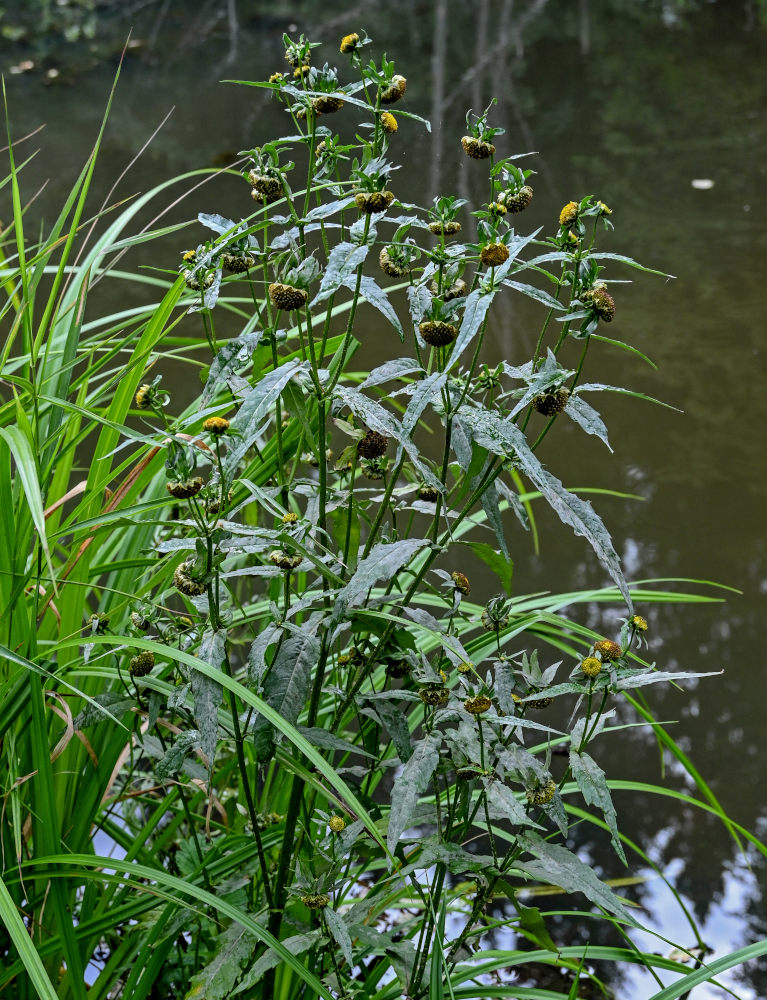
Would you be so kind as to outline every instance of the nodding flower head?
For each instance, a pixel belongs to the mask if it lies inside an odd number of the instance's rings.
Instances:
[[[495,242],[484,246],[480,253],[480,258],[482,263],[487,266],[499,266],[509,259],[510,254],[507,246],[503,243],[499,242]]]
[[[388,85],[381,91],[380,98],[381,104],[389,105],[398,102],[404,95],[406,90],[407,82],[406,78],[400,74],[396,74]]]
[[[451,575],[454,584],[455,590],[463,595],[468,596],[471,591],[470,583],[468,577],[463,573],[455,570]]]
[[[556,783],[550,778],[543,782],[538,782],[533,786],[526,790],[526,796],[529,803],[533,805],[546,805],[552,801],[556,792]]]
[[[634,615],[629,620],[629,626],[635,631],[640,632],[644,632],[648,630],[648,623],[646,619],[639,615]]]
[[[614,661],[619,659],[622,654],[621,646],[613,640],[605,639],[597,641],[594,645],[594,652],[599,654],[603,661]]]
[[[360,41],[360,36],[354,32],[344,36],[341,41],[340,48],[340,52],[346,54],[354,52],[359,45]]]
[[[397,120],[393,114],[389,112],[382,112],[380,119],[382,128],[385,133],[390,134],[396,133],[398,130],[398,124]]]
[[[559,218],[559,226],[565,228],[569,228],[574,225],[577,220],[579,207],[577,203],[573,201],[569,201],[561,210]]]
[[[144,649],[131,659],[129,663],[129,672],[132,677],[143,677],[148,675],[152,670],[155,664],[155,657],[153,652]]]
[[[360,457],[368,459],[375,459],[384,456],[387,450],[388,444],[388,438],[380,433],[370,430],[360,439],[357,445],[357,452]]]
[[[329,903],[329,898],[326,894],[320,893],[311,893],[301,896],[301,901],[308,909],[315,910],[321,910],[327,907]]]
[[[480,695],[467,698],[464,702],[464,709],[469,713],[473,715],[480,715],[487,711],[492,705],[491,699],[485,695]]]
[[[533,399],[533,406],[538,413],[547,416],[553,416],[563,411],[566,407],[570,396],[570,391],[566,388],[561,388],[556,390],[548,391],[538,396]]]

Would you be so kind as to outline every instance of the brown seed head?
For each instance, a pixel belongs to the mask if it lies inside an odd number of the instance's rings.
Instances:
[[[170,482],[166,484],[166,488],[169,494],[177,499],[188,499],[197,495],[202,489],[204,485],[204,481],[200,476],[195,478],[181,481]]]
[[[329,903],[329,898],[327,895],[319,893],[314,893],[301,896],[302,903],[308,908],[314,910],[321,910],[327,907]]]
[[[533,189],[528,185],[524,185],[513,195],[507,197],[505,203],[511,213],[516,213],[521,212],[531,204],[533,197]]]
[[[304,289],[282,283],[273,283],[269,285],[268,291],[271,302],[278,309],[286,311],[298,310],[302,308],[308,300],[308,292]]]
[[[422,485],[418,491],[418,498],[423,501],[436,503],[440,496],[440,491],[434,487],[426,485]]]
[[[465,153],[471,158],[480,160],[488,158],[496,153],[495,147],[492,143],[481,140],[476,137],[467,135],[462,137],[461,143]]]
[[[386,453],[388,445],[388,438],[385,436],[375,431],[369,431],[358,441],[357,448],[357,452],[360,457],[368,459],[373,459],[382,457]]]
[[[481,262],[487,266],[498,266],[504,263],[510,256],[508,248],[505,244],[498,242],[483,247],[480,253]]]
[[[291,572],[299,566],[303,558],[300,554],[292,555],[280,549],[275,549],[270,552],[269,557],[270,561],[276,566],[286,572]]]
[[[492,705],[491,699],[485,695],[480,695],[467,698],[464,702],[464,707],[467,712],[474,715],[480,715],[487,711]]]
[[[451,575],[455,588],[458,592],[466,596],[470,595],[471,589],[470,583],[466,575],[458,571],[453,571]]]
[[[544,783],[538,784],[526,790],[526,796],[529,803],[535,805],[545,805],[551,802],[556,792],[556,783],[550,778]]]
[[[405,94],[407,82],[404,76],[397,74],[392,79],[391,84],[382,91],[380,97],[380,103],[388,105],[395,103],[401,99]]]
[[[443,347],[449,345],[456,339],[458,332],[457,327],[451,323],[431,320],[422,322],[419,326],[419,330],[424,341],[429,345],[435,347]]]
[[[602,639],[594,644],[594,652],[599,654],[603,662],[606,661],[614,661],[619,659],[622,654],[621,646],[617,643],[608,639]]]
[[[449,699],[449,691],[446,687],[436,686],[422,687],[419,692],[419,697],[424,704],[434,707],[444,707],[447,703]]]
[[[566,408],[570,395],[569,389],[561,388],[558,390],[545,393],[534,398],[533,402],[533,406],[538,413],[547,416],[552,416],[561,412]]]
[[[205,593],[206,587],[203,582],[191,576],[192,562],[184,562],[177,567],[174,573],[174,584],[177,590],[186,596],[199,596]]]
[[[153,652],[144,650],[131,658],[129,665],[129,672],[132,677],[140,677],[147,676],[151,671],[155,664],[155,657]]]
[[[435,235],[442,235],[449,236],[457,234],[461,229],[461,224],[456,220],[451,220],[443,222],[439,221],[429,223],[428,228]]]
[[[394,198],[393,192],[386,190],[377,192],[358,192],[355,196],[355,203],[360,212],[367,214],[373,214],[382,212],[387,210]]]

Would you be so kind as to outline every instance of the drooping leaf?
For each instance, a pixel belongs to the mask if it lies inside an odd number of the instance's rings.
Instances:
[[[317,666],[320,655],[320,642],[312,628],[286,639],[279,648],[264,683],[264,701],[293,726],[306,703],[312,676],[312,668]],[[274,727],[260,715],[253,729],[253,738],[257,759],[261,762],[269,761],[274,752]]]
[[[410,759],[413,751],[407,719],[400,706],[387,699],[377,699],[373,701],[366,699],[372,705],[373,710],[391,738],[400,760],[405,763]]]
[[[448,370],[453,368],[464,351],[474,338],[484,322],[491,303],[495,295],[495,290],[487,291],[480,287],[471,292],[467,298],[460,328],[451,353]]]
[[[346,242],[340,242],[331,250],[318,292],[312,301],[311,306],[315,306],[333,295],[349,276],[356,275],[356,270],[365,260],[369,251],[369,245],[359,245]]]
[[[213,399],[219,386],[239,367],[246,363],[248,357],[258,345],[262,331],[250,331],[225,343],[219,350],[211,363],[200,403],[203,408]]]
[[[194,729],[180,734],[176,737],[175,741],[155,767],[155,774],[162,779],[167,778],[179,772],[187,755],[201,744],[201,734]]]
[[[580,753],[573,749],[570,754],[570,765],[573,775],[586,803],[597,807],[601,809],[611,834],[611,841],[616,852],[623,864],[628,865],[618,832],[616,813],[604,773],[589,754]]]
[[[442,740],[441,733],[435,732],[416,743],[410,758],[405,764],[401,773],[394,782],[391,794],[391,806],[387,838],[388,849],[393,854],[401,836],[407,827],[420,796],[426,792],[439,762],[439,750]]]
[[[184,1000],[228,1000],[245,964],[254,951],[257,941],[254,935],[241,925],[233,923],[219,936],[215,953],[210,962],[191,978],[191,986]]]
[[[400,569],[409,563],[415,554],[429,544],[428,539],[404,539],[390,544],[382,543],[375,545],[368,556],[360,562],[348,583],[342,588],[337,597],[333,613],[334,620],[338,621],[350,610],[360,605],[368,592],[379,581],[392,579]]]
[[[547,292],[534,286],[507,279],[504,284],[527,296],[551,309],[558,311],[563,311],[564,307],[560,302]]]
[[[252,988],[262,979],[266,972],[280,964],[283,960],[278,953],[270,949],[265,952],[246,972],[240,982],[234,989],[230,996],[236,996]],[[288,951],[295,956],[301,955],[315,945],[322,936],[321,930],[318,929],[294,935],[283,940],[283,944]]]
[[[399,318],[386,293],[371,276],[362,276],[359,283],[361,296],[372,306],[378,310],[391,324],[398,333],[400,340],[404,342],[405,335]],[[356,273],[344,279],[342,283],[354,293],[357,280]]]
[[[607,428],[599,413],[578,395],[572,394],[568,400],[564,412],[579,426],[587,433],[599,437],[612,453],[613,448],[609,444]]]
[[[407,375],[422,371],[421,366],[417,360],[408,358],[398,358],[386,362],[372,370],[361,384],[359,388],[365,388],[392,380],[397,380]]]
[[[477,854],[471,854],[458,844],[441,841],[436,835],[425,839],[422,843],[416,866],[420,869],[439,863],[443,864],[452,874],[461,875],[470,872],[481,873],[493,867],[493,857]]]
[[[515,863],[518,867],[540,881],[550,885],[558,885],[568,892],[581,892],[592,902],[633,926],[640,926],[613,891],[597,877],[592,868],[565,847],[545,840],[535,833],[519,834],[519,841],[535,858]]]
[[[194,699],[194,716],[201,735],[202,749],[208,759],[211,771],[214,762],[217,734],[217,714],[223,698],[223,690],[219,684],[202,674],[195,671],[190,675],[191,688]],[[207,629],[203,634],[197,655],[214,669],[221,670],[226,650],[226,630]]]
[[[641,670],[637,671],[619,670],[617,674],[617,679],[615,685],[615,690],[628,690],[661,682],[674,683],[683,680],[694,679],[719,675],[723,671],[701,672],[669,672],[653,670]]]
[[[328,749],[337,750],[345,754],[352,753],[368,758],[372,758],[371,754],[367,753],[364,749],[324,729],[317,727],[309,727],[297,726],[298,731],[313,745],[322,749]]]
[[[287,383],[300,372],[309,370],[307,364],[294,359],[267,373],[247,395],[230,425],[237,435],[229,437],[229,447],[223,462],[224,473],[227,481],[231,482],[243,457],[260,434],[262,422],[269,414],[276,400]]]
[[[515,826],[527,826],[539,829],[544,829],[529,816],[523,805],[509,788],[495,778],[485,776],[482,780],[490,809],[508,820]]]
[[[347,927],[342,916],[329,905],[322,912],[326,926],[331,935],[340,949],[350,970],[353,966],[352,945],[351,938]]]
[[[107,720],[121,717],[135,705],[135,698],[126,698],[124,691],[110,691],[95,695],[91,703],[87,704],[84,708],[73,720],[73,728],[77,731]]]
[[[462,421],[470,426],[474,439],[480,444],[497,455],[514,456],[525,473],[538,489],[562,521],[572,527],[576,534],[585,537],[589,542],[603,565],[617,585],[630,611],[634,611],[632,601],[610,534],[589,502],[569,492],[560,481],[545,469],[532,451],[523,433],[513,424],[491,413],[467,407],[462,409]]]
[[[557,953],[558,949],[550,935],[540,911],[537,907],[527,907],[518,902],[519,922],[518,926],[522,933],[529,939],[547,950]]]

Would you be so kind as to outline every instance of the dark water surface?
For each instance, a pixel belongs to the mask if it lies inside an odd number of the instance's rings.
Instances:
[[[641,495],[642,501],[595,498],[633,579],[690,577],[738,587],[723,604],[639,607],[649,620],[651,655],[662,668],[725,672],[679,691],[650,688],[649,702],[658,719],[678,720],[672,731],[733,819],[766,836],[763,643],[767,582],[764,521],[767,404],[765,347],[767,90],[767,32],[758,26],[757,3],[603,2],[360,2],[344,15],[327,17],[325,4],[147,3],[102,23],[94,46],[7,48],[2,54],[3,70],[32,57],[36,68],[7,80],[15,136],[46,122],[37,159],[27,168],[27,194],[50,178],[35,207],[43,215],[60,203],[93,140],[115,64],[114,53],[131,24],[137,41],[124,66],[96,180],[104,193],[174,104],[176,111],[119,189],[127,196],[183,171],[225,161],[287,129],[283,115],[260,91],[217,83],[226,78],[261,79],[282,66],[280,33],[299,30],[328,43],[320,58],[335,63],[339,36],[364,27],[408,78],[407,109],[430,117],[436,129],[430,138],[414,124],[403,125],[403,168],[395,178],[413,202],[450,192],[480,201],[477,174],[458,146],[466,111],[499,96],[496,120],[508,130],[498,143],[500,153],[536,151],[535,199],[517,227],[524,233],[544,224],[550,233],[562,204],[592,192],[613,207],[616,231],[604,246],[677,276],[674,282],[613,268],[604,276],[635,283],[612,286],[618,310],[608,335],[634,344],[658,365],[657,371],[613,348],[598,344],[586,380],[629,385],[681,408],[681,414],[624,396],[591,396],[607,423],[615,453],[573,428],[559,425],[541,450],[544,462],[569,485],[610,488]],[[616,794],[621,826],[670,877],[701,925],[703,937],[720,954],[767,935],[765,859],[741,855],[719,822],[671,800]],[[516,594],[541,590],[566,591],[606,582],[585,546],[542,514],[543,551],[536,558],[529,538],[510,525]],[[542,317],[540,307],[524,302],[495,317],[487,359],[520,363],[530,357]],[[659,754],[647,731],[635,729],[598,749],[609,776],[659,781]],[[180,218],[211,210],[238,218],[252,210],[246,184],[225,177],[190,196]],[[689,947],[694,941],[670,893],[656,879],[636,891],[655,927]],[[751,966],[723,979],[743,998],[767,997],[767,970]],[[400,348],[393,335],[370,324],[364,362],[376,363]],[[575,617],[611,635],[621,609],[598,605],[575,610]],[[654,992],[652,981],[638,973],[621,983],[621,997],[640,1000]],[[681,789],[685,781],[667,759],[666,782]],[[717,988],[699,987],[693,1000],[724,996]],[[171,241],[168,266],[175,266],[178,239]],[[586,928],[571,927],[572,942],[586,936]],[[206,238],[193,227],[183,244]],[[607,858],[605,876],[623,873]],[[54,66],[60,74],[46,83],[44,71]],[[649,938],[642,943],[652,951],[665,947]],[[146,259],[132,250],[134,266]]]

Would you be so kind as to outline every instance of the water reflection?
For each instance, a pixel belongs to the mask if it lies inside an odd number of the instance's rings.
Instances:
[[[172,119],[120,188],[124,194],[145,189],[174,173],[223,160],[274,135],[285,123],[274,105],[260,92],[217,83],[223,77],[262,78],[279,66],[282,30],[305,31],[335,50],[339,34],[362,26],[408,75],[408,108],[435,122],[431,138],[420,132],[403,163],[414,201],[451,190],[475,202],[483,195],[458,146],[466,108],[480,109],[497,93],[499,119],[507,127],[504,150],[536,151],[535,199],[520,228],[550,227],[562,203],[592,191],[613,207],[616,233],[609,246],[678,276],[675,282],[611,270],[609,277],[634,278],[634,284],[616,286],[618,313],[610,334],[635,344],[658,364],[657,372],[618,350],[603,347],[589,377],[607,383],[629,383],[684,410],[684,415],[604,394],[593,400],[609,425],[615,457],[570,426],[547,438],[543,460],[554,470],[569,469],[566,485],[607,487],[640,494],[644,501],[597,501],[633,578],[680,576],[720,581],[743,589],[724,604],[641,607],[651,624],[651,655],[665,668],[726,671],[679,692],[653,687],[649,700],[658,718],[678,721],[672,730],[731,815],[751,830],[767,820],[761,791],[764,699],[758,679],[767,571],[762,525],[766,483],[761,459],[767,410],[762,314],[765,255],[765,140],[763,3],[584,1],[567,5],[506,0],[364,3],[330,22],[318,3],[254,5],[232,1],[201,6],[193,18],[183,3],[137,4],[130,16],[138,44],[126,59],[97,179],[105,190],[174,103]],[[724,827],[715,818],[667,800],[618,793],[615,802],[632,835],[670,875],[700,923],[705,941],[721,951],[765,935],[766,864],[758,855],[747,868]],[[35,208],[50,214],[72,181],[96,132],[96,109],[103,106],[114,64],[96,61],[86,45],[59,59],[60,74],[45,88],[42,70],[12,75],[8,84],[15,134],[23,134],[45,120],[44,152],[26,170],[29,193],[51,177]],[[542,513],[545,547],[539,559],[515,524],[509,524],[518,593],[602,585],[601,572],[577,541]],[[523,300],[493,321],[489,354],[517,363],[530,355],[541,318],[537,307]],[[659,753],[645,730],[629,730],[610,744],[611,772],[643,781],[659,781]],[[239,217],[250,210],[242,183],[228,178],[199,192],[183,207],[181,218],[205,209]],[[649,881],[635,892],[661,931],[690,945],[675,902],[658,881]],[[596,603],[573,614],[609,635],[621,609]],[[738,974],[743,997],[767,996],[767,972],[751,967]],[[128,16],[117,16],[98,39],[101,53],[113,52],[128,29]],[[366,361],[380,363],[397,346],[380,336],[371,318]],[[632,973],[623,984],[623,996],[644,996],[652,986]],[[570,940],[594,940],[595,925],[567,926]],[[592,850],[594,832],[575,826],[572,841]],[[28,50],[4,49],[5,67],[31,56]],[[608,852],[599,853],[607,875],[619,874]],[[683,778],[667,759],[667,781],[683,786]],[[707,190],[692,186],[695,177],[714,180]],[[132,251],[133,264],[146,262],[141,252]],[[178,239],[166,247],[175,262]]]

